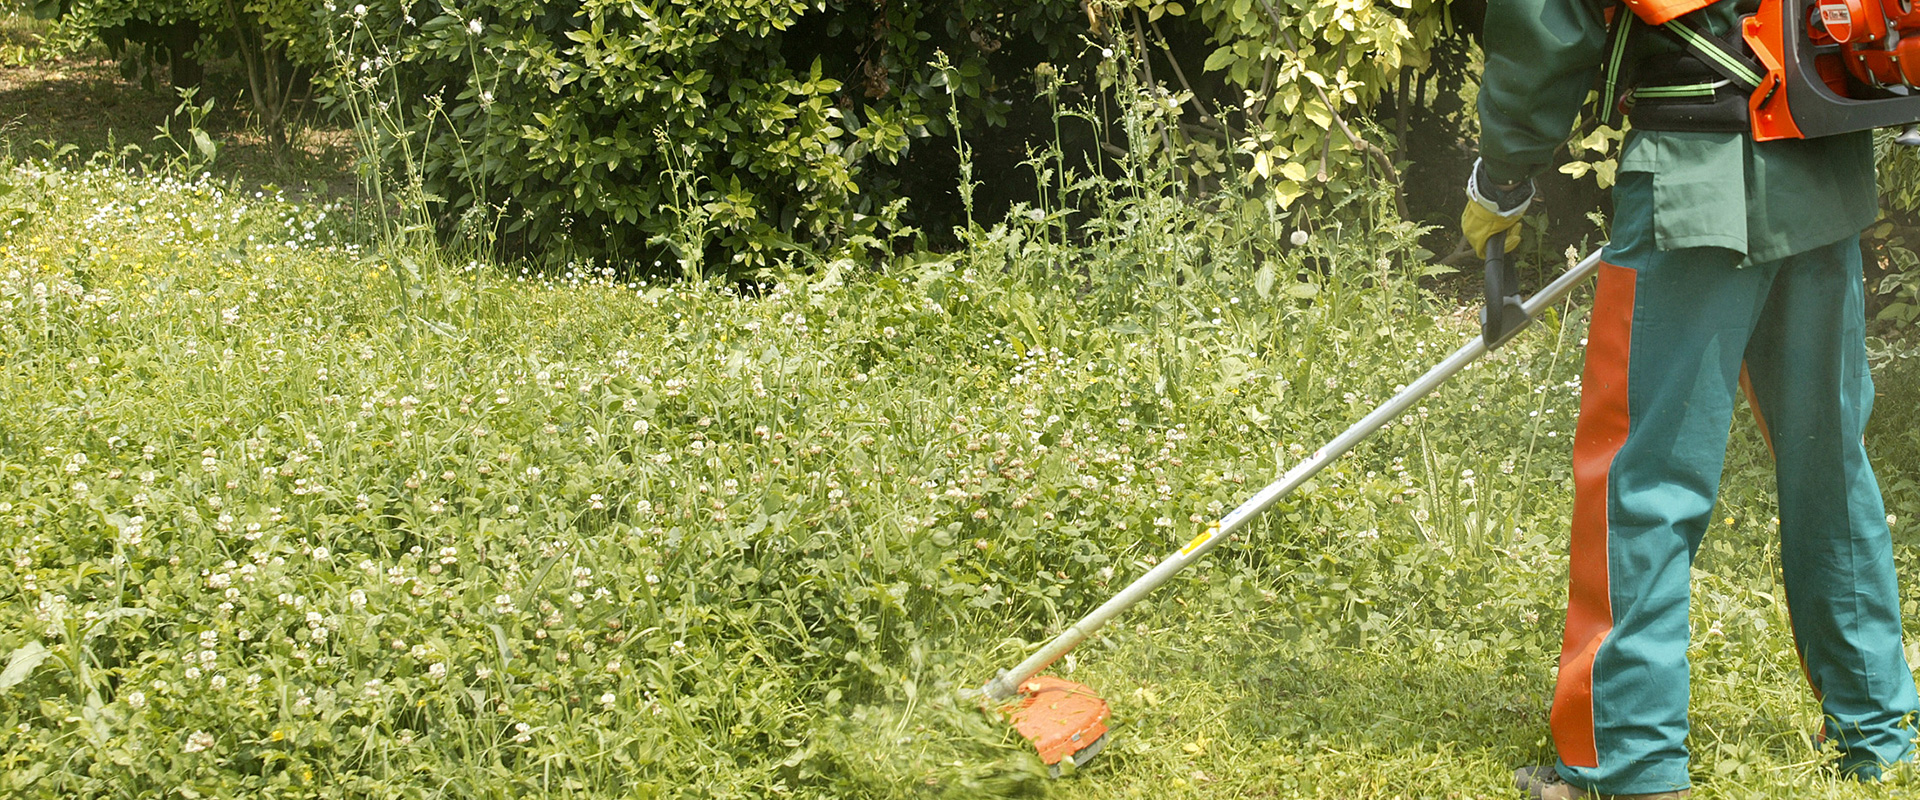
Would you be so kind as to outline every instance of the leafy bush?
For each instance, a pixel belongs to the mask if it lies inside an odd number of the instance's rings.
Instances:
[[[223,11],[218,0],[188,0],[182,3],[165,0],[35,0],[32,11],[40,19],[58,19],[61,24],[53,38],[69,50],[96,40],[106,45],[111,52],[122,57],[123,74],[141,81],[150,91],[156,84],[156,66],[163,64],[171,66],[173,86],[191,86],[199,84],[205,34],[210,32],[205,26],[219,27]]]
[[[1247,0],[1101,2],[964,0],[928,3],[774,0],[631,3],[504,0],[459,9],[400,0],[355,3],[290,0],[156,4],[147,0],[58,0],[68,29],[123,45],[129,25],[197,31],[196,58],[236,54],[246,67],[256,115],[276,132],[309,75],[327,102],[358,125],[384,174],[383,204],[405,206],[419,223],[461,232],[511,252],[624,261],[671,258],[683,272],[764,267],[800,251],[882,250],[930,225],[940,235],[958,220],[952,205],[957,120],[992,174],[995,199],[1020,196],[1009,175],[1032,151],[1062,144],[1081,153],[1062,167],[1090,172],[1119,152],[1143,148],[1192,172],[1194,194],[1212,190],[1222,170],[1254,170],[1286,207],[1303,197],[1345,197],[1363,172],[1392,181],[1391,135],[1370,129],[1365,116],[1398,81],[1404,117],[1404,71],[1428,64],[1446,30],[1439,2],[1299,5]],[[1145,128],[1126,130],[1128,107],[1153,119]],[[1061,125],[1060,113],[1092,123]]]
[[[745,0],[635,4],[507,0],[456,15],[408,3],[372,2],[340,19],[334,53],[348,69],[332,86],[335,101],[355,105],[387,164],[453,218],[481,219],[526,250],[629,259],[669,249],[687,272],[698,270],[708,250],[727,256],[726,267],[760,267],[783,260],[804,245],[878,244],[897,233],[899,207],[876,168],[898,164],[914,140],[940,132],[950,93],[969,101],[970,112],[991,119],[1009,101],[994,95],[997,79],[988,65],[1003,36],[1035,36],[1058,50],[1077,11],[1073,2],[1021,3],[976,1],[935,4]],[[934,50],[950,53],[950,66],[935,65]]]

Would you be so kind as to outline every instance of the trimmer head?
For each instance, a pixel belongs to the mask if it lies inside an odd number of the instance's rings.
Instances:
[[[1036,676],[1020,684],[1020,695],[1005,712],[1017,730],[1035,746],[1042,760],[1057,777],[1061,773],[1063,762],[1071,762],[1077,768],[1086,764],[1106,745],[1108,730],[1106,723],[1110,713],[1108,704],[1086,686],[1051,676]]]

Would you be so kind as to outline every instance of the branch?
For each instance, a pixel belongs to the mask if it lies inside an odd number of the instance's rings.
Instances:
[[[1156,36],[1156,43],[1162,50],[1172,67],[1179,82],[1190,96],[1202,123],[1215,124],[1226,130],[1229,135],[1238,136],[1238,132],[1234,131],[1223,115],[1209,111],[1198,93],[1187,79],[1164,34],[1156,20],[1150,20],[1149,24]]]

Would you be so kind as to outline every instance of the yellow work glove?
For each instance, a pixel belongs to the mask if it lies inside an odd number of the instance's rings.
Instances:
[[[1495,188],[1486,176],[1483,163],[1477,159],[1466,189],[1469,199],[1461,215],[1461,230],[1479,257],[1485,258],[1487,241],[1495,234],[1509,231],[1519,224],[1533,197],[1533,187],[1530,179],[1506,188]],[[1520,236],[1510,235],[1505,238],[1505,251],[1512,252],[1518,247]],[[1492,191],[1482,191],[1485,186]]]

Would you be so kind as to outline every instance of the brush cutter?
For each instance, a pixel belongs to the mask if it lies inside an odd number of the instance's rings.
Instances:
[[[1594,252],[1532,297],[1521,301],[1515,275],[1504,251],[1504,232],[1490,239],[1487,249],[1487,308],[1483,310],[1482,333],[1228,514],[1209,525],[1184,546],[1016,666],[1002,671],[980,690],[1034,746],[1056,777],[1066,762],[1081,767],[1107,744],[1109,707],[1092,689],[1080,684],[1039,673],[1112,620],[1241,529],[1347,451],[1368,438],[1478,358],[1511,338],[1598,269],[1600,251]]]

